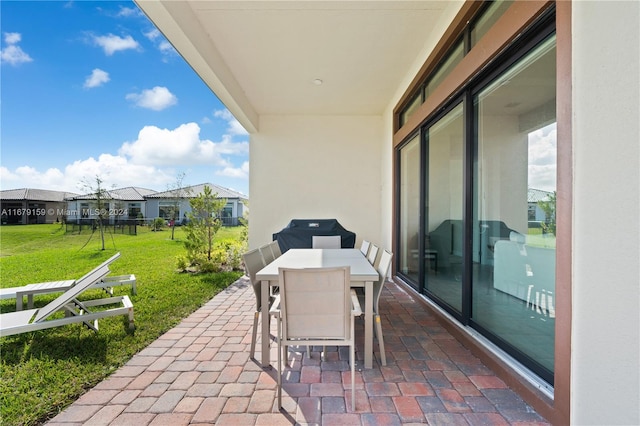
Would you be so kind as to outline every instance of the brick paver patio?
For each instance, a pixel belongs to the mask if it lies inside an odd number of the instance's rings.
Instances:
[[[378,345],[374,340],[375,356],[373,369],[362,369],[362,337],[358,343],[356,381],[356,412],[351,412],[350,374],[347,348],[327,348],[327,358],[321,362],[319,348],[313,348],[311,360],[304,349],[293,348],[284,382],[283,411],[276,409],[276,370],[272,368],[263,370],[257,361],[249,357],[253,313],[255,304],[254,295],[247,278],[243,277],[135,356],[125,365],[50,421],[47,425],[133,425],[243,425],[390,425],[413,424],[449,425],[543,425],[548,423],[456,340],[411,296],[393,283],[387,283],[380,302],[388,365],[382,368],[378,363]],[[357,320],[357,334],[363,336],[363,320]],[[271,360],[276,360],[277,345],[273,343]]]

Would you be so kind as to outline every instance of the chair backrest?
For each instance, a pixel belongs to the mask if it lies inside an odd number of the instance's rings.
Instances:
[[[312,238],[312,248],[337,249],[341,248],[341,235],[321,236],[317,236],[313,235]]]
[[[256,281],[256,276],[257,272],[264,268],[265,264],[261,253],[259,249],[254,249],[243,254],[243,257],[245,268],[246,273],[250,280],[256,297],[257,309],[258,311],[261,307],[260,282]]]
[[[382,255],[381,253],[380,261],[377,267],[377,271],[379,275],[378,281],[374,283],[373,289],[374,293],[374,304],[373,308],[375,313],[379,312],[378,308],[380,296],[389,271],[393,254],[387,250],[383,250]]]
[[[375,244],[371,244],[367,257],[367,258],[372,265],[374,265],[379,249]]]
[[[40,322],[59,310],[89,288],[94,284],[109,274],[109,264],[121,256],[119,252],[86,274],[75,283],[74,286],[40,309],[34,319],[34,322]]]
[[[360,250],[363,254],[365,256],[367,256],[371,244],[369,241],[365,240],[363,240],[361,245]]]
[[[269,245],[269,246],[271,249],[273,255],[276,259],[283,254],[282,253],[279,244],[277,240],[276,241],[272,241]]]
[[[270,246],[271,245],[264,245],[259,248],[260,252],[261,253],[264,260],[265,265],[269,264],[270,263],[275,259],[275,257]]]
[[[351,310],[350,267],[333,267],[331,268],[313,268],[297,269],[279,268],[280,304],[283,339],[351,340]]]

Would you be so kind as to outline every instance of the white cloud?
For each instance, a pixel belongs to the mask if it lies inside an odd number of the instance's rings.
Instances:
[[[66,178],[77,185],[82,182],[93,179],[97,175],[110,185],[114,185],[117,187],[136,186],[147,187],[156,187],[161,184],[165,184],[176,178],[170,173],[152,166],[133,164],[125,157],[108,154],[101,154],[96,160],[92,157],[87,159],[77,161],[65,167],[65,174]]]
[[[145,37],[155,44],[156,48],[165,56],[165,59],[171,56],[179,56],[174,48],[164,37],[160,31],[154,28],[144,33]]]
[[[109,34],[105,36],[93,36],[93,42],[97,45],[103,48],[105,54],[109,56],[113,55],[116,51],[122,51],[130,49],[139,49],[140,47],[139,43],[132,38],[131,36],[127,36],[123,38],[112,34]]]
[[[240,123],[231,113],[228,109],[214,111],[213,115],[217,118],[221,118],[227,122],[227,134],[232,136],[237,135],[248,135],[248,132],[244,129]]]
[[[161,33],[157,28],[153,28],[153,29],[143,33],[145,37],[152,41],[157,39],[157,38],[161,37]]]
[[[131,93],[126,95],[126,99],[133,102],[138,106],[158,111],[165,109],[177,103],[177,97],[173,94],[165,87],[156,86],[152,89],[148,89],[144,90],[140,93]]]
[[[229,162],[223,159],[222,155],[246,155],[248,151],[248,143],[244,142],[235,143],[227,139],[217,143],[207,140],[200,140],[200,127],[195,123],[186,123],[172,130],[159,128],[155,126],[146,126],[139,132],[137,141],[124,143],[119,151],[119,155],[128,157],[135,164],[158,165],[173,165],[206,164],[224,167],[229,166]]]
[[[176,174],[172,168],[159,168],[151,166],[132,164],[124,157],[102,154],[96,159],[92,157],[84,160],[80,160],[68,165],[62,170],[55,168],[51,168],[44,171],[40,171],[30,166],[23,166],[11,171],[5,167],[0,167],[0,178],[2,182],[3,188],[35,188],[84,193],[84,183],[91,183],[99,175],[104,181],[107,188],[136,186],[161,190],[168,184],[174,181]]]
[[[216,172],[215,175],[230,177],[235,178],[248,179],[249,175],[249,161],[243,163],[240,167],[236,168],[230,166],[226,167],[221,170]]]
[[[58,168],[50,168],[43,172],[39,172],[35,168],[27,166],[21,166],[12,171],[5,167],[0,167],[0,182],[2,182],[3,188],[7,187],[16,188],[37,188],[57,190],[69,190],[63,173]]]
[[[0,55],[0,60],[4,63],[8,63],[15,66],[24,63],[34,61],[27,53],[23,51],[21,47],[17,45],[21,40],[21,33],[4,33],[5,39],[7,46],[1,50]]]
[[[91,88],[98,87],[110,81],[109,73],[97,68],[93,70],[91,75],[87,77],[84,83],[83,88]]]
[[[130,8],[122,6],[121,6],[117,16],[122,17],[134,17],[141,16],[142,12],[137,8]]]
[[[168,41],[164,40],[158,46],[158,48],[162,53],[167,54],[177,54],[177,53],[174,48]]]
[[[557,153],[557,132],[556,123],[537,130],[529,134],[529,143],[528,158],[529,162],[528,173],[528,186],[537,189],[549,191],[556,191]]]
[[[153,126],[146,126],[141,129],[135,141],[123,143],[117,154],[104,153],[98,156],[76,161],[63,167],[47,169],[43,171],[29,166],[17,167],[14,171],[0,165],[0,182],[3,188],[38,188],[83,193],[83,182],[91,182],[96,176],[100,176],[108,187],[121,187],[136,186],[160,190],[175,182],[178,167],[185,166],[189,169],[189,179],[195,182],[211,181],[211,176],[219,176],[221,185],[231,187],[226,182],[230,179],[235,182],[248,180],[249,164],[247,160],[249,146],[247,142],[232,142],[230,135],[224,135],[219,143],[200,138],[200,127],[195,123],[186,123],[174,129],[163,129]],[[236,161],[243,162],[237,168]]]
[[[19,33],[5,33],[5,42],[8,44],[16,44],[20,42],[21,40],[21,34]]]

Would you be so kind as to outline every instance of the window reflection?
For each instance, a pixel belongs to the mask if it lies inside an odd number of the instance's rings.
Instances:
[[[400,183],[400,224],[399,229],[401,233],[399,240],[400,253],[398,257],[399,261],[399,271],[414,280],[418,281],[419,267],[417,260],[417,251],[419,247],[419,236],[420,225],[419,221],[420,203],[420,145],[419,136],[416,136],[400,150],[400,168],[401,172]]]
[[[555,194],[556,188],[555,65],[555,36],[545,42],[510,68],[474,97],[474,111],[478,138],[476,142],[477,162],[474,176],[474,219],[472,229],[472,320],[497,338],[549,372],[554,369],[555,303]]]

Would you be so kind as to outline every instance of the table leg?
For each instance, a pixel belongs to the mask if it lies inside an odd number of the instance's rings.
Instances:
[[[269,323],[270,325],[269,316],[269,281],[261,281],[261,349],[262,367],[265,368],[270,366],[270,355],[269,344],[270,336]]]
[[[372,368],[373,348],[373,281],[365,281],[365,337],[364,346],[365,358],[364,363],[365,368]]]

